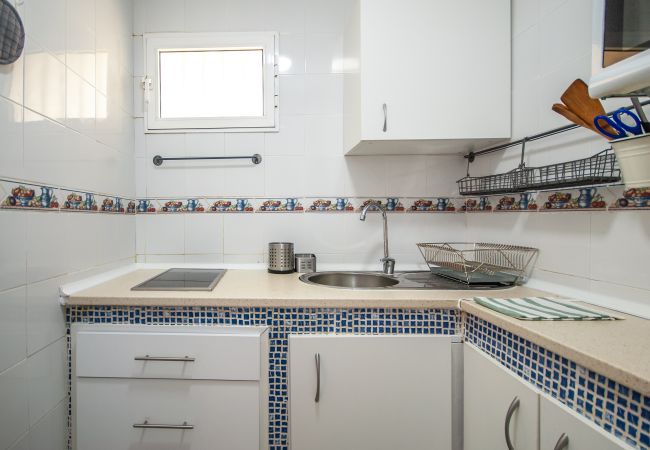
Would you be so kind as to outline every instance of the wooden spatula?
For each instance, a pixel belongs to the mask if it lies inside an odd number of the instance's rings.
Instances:
[[[567,89],[562,95],[561,99],[568,109],[581,119],[585,123],[590,125],[588,128],[595,130],[595,127],[593,126],[594,118],[599,115],[605,115],[605,111],[601,103],[598,99],[593,99],[589,96],[587,83],[580,79],[576,79]],[[604,128],[609,132],[616,134],[615,130],[605,124]]]
[[[588,124],[563,104],[556,103],[552,106],[552,110],[557,113],[563,116],[570,121],[580,126],[596,131],[593,124]]]

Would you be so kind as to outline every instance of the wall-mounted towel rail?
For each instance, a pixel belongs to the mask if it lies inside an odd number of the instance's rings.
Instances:
[[[468,162],[473,162],[476,157],[492,153],[521,145],[525,143],[533,141],[561,133],[578,128],[578,125],[568,125],[566,126],[560,127],[533,135],[525,137],[521,139],[474,152],[471,152],[463,156],[470,161]],[[650,104],[650,100],[639,102],[639,107],[648,105]],[[634,105],[626,107],[626,109],[632,109],[636,107]],[[608,115],[612,113],[609,111]]]
[[[163,157],[159,155],[154,156],[153,160],[153,164],[157,166],[162,165],[164,161],[196,160],[222,160],[245,159],[249,159],[256,165],[262,163],[262,158],[260,154],[255,154],[250,156],[212,156],[190,157]]]

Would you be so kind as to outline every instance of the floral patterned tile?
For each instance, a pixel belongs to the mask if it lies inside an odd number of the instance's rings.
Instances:
[[[409,201],[410,205],[407,210],[410,212],[430,212],[443,213],[456,212],[457,210],[454,200],[448,197],[436,197],[438,198],[426,199],[422,198]]]
[[[505,195],[497,198],[495,202],[495,212],[531,212],[538,211],[539,207],[536,198],[536,193],[520,193],[522,194],[510,195]]]
[[[307,208],[306,209],[307,212],[354,212],[354,205],[350,198],[345,198],[342,197],[338,198],[328,198],[306,199]]]
[[[480,212],[478,213],[490,212],[493,210],[493,206],[490,197],[486,196],[483,196],[478,198],[470,198],[466,199],[461,207],[461,211],[472,212]]]
[[[566,190],[551,192],[539,193],[541,207],[541,211],[589,210],[604,210],[607,206],[607,202],[605,199],[605,191],[598,188],[592,187],[590,188],[583,188],[572,190]]]
[[[390,197],[382,199],[374,198],[370,198],[360,199],[355,203],[357,204],[356,211],[358,212],[362,211],[365,206],[372,202],[378,203],[385,208],[387,212],[405,212],[406,209],[400,199],[396,197]],[[368,211],[377,211],[377,209],[372,208]]]
[[[57,210],[60,206],[57,195],[60,195],[58,191],[52,187],[9,182],[1,181],[3,197],[0,207],[4,208],[19,209]]]
[[[624,210],[637,209],[650,209],[650,187],[626,189],[622,186],[612,187],[611,190],[613,194],[614,200],[610,205],[610,209]]]
[[[295,198],[289,198],[285,199],[274,199],[262,200],[258,206],[255,212],[303,212],[304,208],[302,204],[299,199]]]
[[[63,198],[63,202],[60,208],[65,211],[75,211],[96,212],[100,210],[100,208],[95,194],[86,192],[70,191],[64,189],[61,193]],[[103,201],[103,197],[101,197],[99,202]]]
[[[203,202],[200,199],[194,198],[183,200],[179,199],[163,200],[158,200],[158,206],[157,211],[161,213],[198,213],[205,212],[206,209]]]
[[[157,208],[157,204],[150,200],[144,199],[138,199],[137,202],[136,213],[139,214],[154,213],[157,211],[156,206]]]
[[[254,207],[248,199],[239,198],[227,199],[219,198],[221,199],[207,199],[206,201],[208,205],[207,212],[216,213],[250,213],[254,212]]]
[[[133,199],[123,199],[126,204],[126,214],[136,214],[136,201]]]
[[[102,212],[117,214],[123,214],[127,212],[128,202],[132,202],[132,201],[118,197],[109,197],[103,196],[98,199],[99,207],[99,211]],[[133,203],[133,212],[135,207],[135,203]]]

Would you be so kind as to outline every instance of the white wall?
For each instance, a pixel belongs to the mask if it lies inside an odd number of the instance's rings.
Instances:
[[[382,197],[391,196],[434,197],[456,193],[455,181],[465,174],[465,161],[455,157],[342,157],[341,139],[342,105],[340,64],[344,1],[286,0],[271,2],[260,0],[191,0],[181,1],[135,0],[135,119],[137,196],[151,198],[225,197],[236,196],[267,198],[334,196]],[[650,296],[643,258],[650,248],[650,222],[645,211],[579,212],[528,214],[392,214],[389,218],[391,250],[402,265],[417,264],[421,259],[414,244],[419,241],[472,240],[520,243],[540,247],[541,253],[531,284],[650,315]],[[245,30],[279,30],[283,69],[280,76],[281,132],[275,133],[145,135],[143,131],[142,102],[138,81],[143,74],[141,33],[164,31],[240,31]],[[381,253],[381,228],[375,217],[364,223],[354,214],[262,214],[240,215],[218,214],[137,216],[137,252],[140,262],[263,262],[268,241],[285,239],[296,242],[297,250],[317,253],[321,262],[373,266]],[[551,106],[575,78],[589,79],[591,71],[592,7],[590,0],[513,0],[513,139],[567,124],[566,120],[551,111]],[[541,165],[589,156],[607,147],[604,141],[586,130],[578,130],[528,144],[526,155],[527,165]],[[225,168],[219,164],[202,163],[187,167],[181,164],[156,169],[150,161],[155,154],[246,154],[256,152],[264,156],[261,166]],[[471,166],[473,176],[512,170],[519,164],[519,148],[480,158]],[[613,109],[626,101],[607,101],[606,109]]]
[[[616,212],[566,212],[531,214],[491,214],[467,215],[468,240],[482,239],[531,245],[541,249],[532,284],[547,288],[553,282],[562,293],[588,299],[650,316],[650,287],[645,260],[650,250],[650,211],[620,211]],[[552,104],[558,102],[562,93],[575,78],[590,79],[591,69],[592,0],[513,0],[513,137],[518,138],[567,124],[566,120],[551,110]],[[526,163],[531,166],[560,162],[589,156],[608,147],[605,141],[589,131],[581,129],[527,144]],[[478,158],[471,168],[473,176],[512,170],[519,164],[520,148],[515,148],[508,151]],[[630,101],[617,100],[605,102],[605,109],[611,110]]]
[[[18,7],[24,21],[27,37],[24,55],[14,65],[0,66],[0,179],[129,197],[134,195],[131,52],[132,8],[130,0],[18,0]],[[92,213],[3,209],[0,213],[0,399],[0,449],[67,449],[68,373],[64,310],[58,304],[58,287],[62,284],[134,259],[135,220],[133,216]]]
[[[279,0],[188,0],[184,1],[135,0],[134,77],[137,198],[240,197],[276,198],[297,197],[429,197],[456,192],[455,180],[464,174],[464,163],[457,157],[410,156],[406,157],[342,157],[342,79],[341,66],[345,0]],[[141,33],[180,31],[266,31],[280,32],[280,131],[276,133],[217,133],[144,135],[140,78],[144,74]],[[312,215],[258,214],[241,216],[216,215],[161,216],[138,216],[138,253],[141,261],[262,262],[268,241],[283,239],[295,241],[299,250],[319,253],[320,260],[376,264],[381,252],[381,225],[374,219],[362,224],[356,214]],[[458,230],[464,219],[421,214],[406,218],[390,216],[391,248],[400,262],[416,263],[420,260],[413,235],[425,240],[440,239],[449,230]],[[260,153],[264,160],[259,166],[217,163],[171,164],[158,168],[150,162],[154,155],[227,155]]]

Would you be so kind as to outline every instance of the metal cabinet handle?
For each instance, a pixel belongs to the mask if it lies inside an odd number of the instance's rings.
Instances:
[[[137,424],[133,424],[133,428],[146,429],[171,429],[188,430],[195,429],[193,425],[189,424],[185,421],[182,425],[166,424],[157,424],[149,423],[146,419],[143,423]]]
[[[387,132],[387,104],[385,103],[384,102],[383,107],[384,121],[382,130],[384,131],[382,132]]]
[[[562,450],[568,447],[569,441],[569,437],[565,434],[567,433],[562,433],[556,444],[554,448],[554,450]]]
[[[320,398],[320,354],[316,352],[315,356],[316,378],[316,387],[315,402],[318,403]]]
[[[193,357],[183,356],[185,357],[174,357],[154,356],[146,355],[144,356],[137,356],[133,359],[136,361],[155,361],[178,362],[195,362],[196,359]]]
[[[520,400],[516,397],[515,397],[508,408],[505,418],[505,437],[506,443],[508,450],[514,450],[514,447],[511,441],[510,434],[510,424],[512,416],[519,407],[520,405]]]

